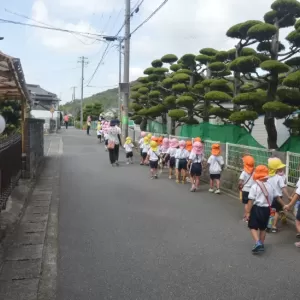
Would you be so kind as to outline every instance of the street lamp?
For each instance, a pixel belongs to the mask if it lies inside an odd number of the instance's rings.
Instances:
[[[0,133],[1,135],[4,131],[6,127],[6,123],[4,118],[1,114],[0,116]]]

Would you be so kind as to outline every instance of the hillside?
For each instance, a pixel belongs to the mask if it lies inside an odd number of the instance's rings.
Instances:
[[[110,108],[116,108],[118,105],[118,88],[113,88],[115,89],[110,89],[103,92],[98,93],[86,98],[84,98],[83,102],[83,106],[87,104],[91,104],[96,102],[100,102],[103,106],[104,110],[106,110]],[[67,102],[66,104],[60,106],[60,110],[75,115],[80,109],[80,100],[76,99],[76,100],[71,102]]]

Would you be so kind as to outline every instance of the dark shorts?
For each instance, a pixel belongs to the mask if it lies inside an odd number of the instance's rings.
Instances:
[[[167,163],[170,159],[170,158],[169,154],[163,153],[163,157],[165,162]]]
[[[178,163],[178,167],[177,168],[179,171],[183,170],[187,170],[187,160],[185,159],[179,159]]]
[[[142,158],[142,156],[143,152],[141,147],[140,150],[140,154]]]
[[[108,140],[105,140],[105,146],[109,145],[108,144]]]
[[[279,203],[276,197],[275,199],[274,197],[273,202],[271,206],[272,208],[276,209],[276,211],[277,213],[283,210],[283,208],[280,202]]]
[[[299,206],[297,211],[296,218],[299,222],[300,220],[300,206]]]
[[[150,168],[153,169],[157,169],[158,167],[158,160],[156,161],[149,161]]]
[[[202,164],[200,163],[194,163],[191,165],[191,169],[190,172],[191,176],[201,176],[202,172]]]
[[[213,180],[220,180],[221,176],[221,174],[210,174],[210,179]]]
[[[249,229],[260,230],[265,230],[267,229],[270,215],[270,208],[268,207],[259,207],[255,205],[251,208],[250,217],[248,223],[248,227]]]
[[[147,156],[147,153],[146,152],[142,152],[142,158],[145,160]]]
[[[169,167],[172,169],[174,169],[176,164],[176,160],[175,157],[170,157]]]
[[[242,191],[242,203],[244,204],[248,204],[249,198],[248,199],[249,193],[250,192]]]
[[[133,156],[133,152],[127,152],[126,154],[126,158],[132,158]]]

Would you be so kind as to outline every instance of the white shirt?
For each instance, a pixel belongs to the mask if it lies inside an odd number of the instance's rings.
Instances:
[[[279,196],[276,192],[272,187],[270,183],[266,182],[261,182],[266,188],[268,194],[268,198],[270,203],[270,205],[269,204],[264,194],[259,185],[255,182],[250,189],[248,198],[253,201],[253,205],[256,205],[260,207],[269,207],[271,204],[272,206],[273,199],[278,196]]]
[[[268,181],[271,185],[272,187],[276,192],[278,196],[282,197],[282,188],[286,187],[286,185],[283,177],[277,174],[276,175],[269,178]]]
[[[144,138],[141,138],[139,141],[139,146],[141,150],[143,147],[144,142]]]
[[[242,191],[249,192],[250,190],[250,189],[255,182],[253,179],[253,178],[252,174],[248,174],[247,172],[243,171],[240,176],[239,179],[243,181],[243,187]]]
[[[203,159],[203,154],[199,154],[199,155],[196,154],[192,151],[189,156],[189,160],[191,160],[193,164],[194,163],[201,163]]]
[[[114,142],[117,146],[119,143],[118,135],[121,135],[121,131],[119,127],[117,126],[113,126],[109,128],[108,133],[108,139],[110,142]]]
[[[169,153],[168,152],[169,148],[166,148],[162,146],[160,146],[160,149],[163,154]]]
[[[124,146],[126,154],[127,153],[132,152],[132,149],[134,146],[132,143],[128,144],[125,143]]]
[[[220,174],[222,170],[222,166],[224,165],[224,160],[222,156],[217,156],[211,155],[208,160],[207,163],[210,165],[209,170],[210,174]]]
[[[148,152],[149,160],[152,161],[157,161],[159,158],[160,153],[159,150],[155,152],[154,151],[150,149]]]
[[[177,149],[176,153],[175,154],[175,158],[178,159],[188,159],[189,155],[189,152],[185,149]]]
[[[145,144],[144,142],[142,149],[142,153],[148,153],[149,149],[150,149],[150,145],[149,144]]]
[[[177,150],[177,148],[169,148],[166,153],[170,155],[170,157],[175,157]]]

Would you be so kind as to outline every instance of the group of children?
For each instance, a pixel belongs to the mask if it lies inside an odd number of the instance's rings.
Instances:
[[[245,207],[244,216],[243,220],[247,222],[253,238],[255,242],[252,252],[256,254],[264,251],[264,243],[267,231],[274,233],[278,233],[278,223],[280,214],[284,214],[284,211],[290,210],[295,207],[294,213],[296,218],[296,222],[297,238],[300,238],[300,211],[299,207],[300,187],[300,180],[298,181],[296,191],[290,196],[287,190],[287,181],[285,173],[285,166],[279,158],[273,157],[268,159],[268,166],[262,165],[255,166],[255,159],[251,156],[247,155],[243,157],[244,169],[240,175],[239,180],[239,188],[241,192],[241,200]],[[296,242],[295,246],[300,248],[300,242]]]
[[[140,165],[150,165],[151,179],[158,179],[158,166],[161,170],[165,167],[169,167],[169,179],[172,179],[175,174],[176,182],[185,184],[187,181],[191,181],[191,192],[195,192],[199,188],[200,180],[200,176],[202,175],[203,169],[208,168],[210,175],[210,187],[209,191],[218,194],[220,193],[220,183],[221,173],[224,167],[224,160],[221,154],[221,148],[219,144],[213,144],[212,147],[211,154],[207,160],[204,155],[204,147],[199,136],[191,141],[179,141],[175,138],[170,139],[166,138],[153,136],[144,132],[141,132],[141,137],[139,144],[141,160]],[[215,185],[217,189],[213,189]]]
[[[285,173],[285,166],[279,158],[273,157],[268,160],[268,166],[262,165],[255,166],[255,161],[253,157],[248,154],[242,157],[244,167],[239,179],[240,198],[244,206],[244,213],[243,220],[248,223],[248,227],[255,242],[252,253],[256,254],[264,251],[264,243],[267,231],[274,233],[278,232],[277,226],[280,214],[284,211],[291,210],[294,206],[294,212],[296,219],[297,238],[300,238],[300,204],[300,178],[293,194],[289,195],[287,189],[287,181]],[[219,144],[213,144],[211,150],[210,156],[206,159],[204,153],[204,147],[199,136],[191,141],[179,141],[175,138],[170,139],[166,138],[153,136],[141,131],[141,137],[139,141],[139,146],[141,159],[140,164],[150,166],[151,179],[158,179],[158,169],[169,168],[169,179],[176,178],[176,183],[185,183],[190,180],[191,186],[190,192],[194,192],[199,188],[200,182],[200,178],[204,169],[208,168],[210,176],[210,185],[209,192],[220,194],[220,184],[221,174],[224,168],[224,160],[221,154],[221,148]],[[124,146],[128,165],[133,163],[133,150],[134,146],[130,137],[127,137]],[[104,122],[98,128],[98,136],[101,142],[101,136],[105,137],[109,125]],[[300,242],[296,242],[295,246],[300,248]]]

